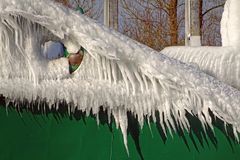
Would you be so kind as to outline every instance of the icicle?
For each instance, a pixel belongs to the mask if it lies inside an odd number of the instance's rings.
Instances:
[[[124,70],[125,68],[125,72],[128,78],[128,79],[130,82],[132,86],[133,93],[131,94],[135,95],[136,93],[136,85],[135,82],[136,84],[135,80],[136,81],[134,76],[134,72],[133,74],[129,69],[131,69],[132,68],[130,64],[128,65],[130,66],[128,66],[123,63],[123,65],[122,63]]]
[[[106,62],[106,58],[104,57],[100,60],[102,60],[102,66],[103,70],[104,80],[107,80],[108,76],[107,73]]]
[[[126,150],[126,151],[129,157],[129,152],[127,142],[127,134],[128,122],[127,113],[124,111],[120,109],[119,110],[118,114],[119,116],[119,122],[121,130],[123,134],[124,143]]]
[[[104,72],[107,72],[107,77],[109,78],[107,78],[110,84],[111,83],[112,85],[112,70],[111,72],[112,68],[111,70],[111,64],[110,60],[106,60],[106,71]]]
[[[145,75],[143,74],[142,73],[142,77],[144,81],[145,87],[148,92],[149,88],[149,87],[147,79]]]
[[[100,81],[101,80],[103,79],[103,73],[101,69],[102,67],[101,58],[100,55],[97,59],[97,67]]]
[[[119,63],[118,64],[119,68],[121,72],[125,85],[126,85],[127,95],[129,95],[130,89],[127,77],[123,66]]]
[[[112,73],[114,84],[117,84],[118,77],[117,74],[117,69],[116,62],[112,61],[111,62]]]
[[[239,138],[237,130],[235,126],[233,126],[233,132],[235,137],[238,142],[239,142]]]
[[[141,77],[138,71],[136,70],[133,71],[135,76],[136,76],[137,79],[140,84],[141,91],[144,92],[144,82],[143,82]]]
[[[64,101],[68,106],[68,113],[72,114],[76,108],[84,112],[85,110],[87,117],[92,111],[97,117],[98,124],[99,108],[101,105],[108,114],[108,123],[111,123],[111,113],[113,114],[117,127],[121,128],[123,134],[124,144],[128,153],[127,144],[127,111],[131,111],[137,118],[138,122],[142,128],[144,124],[144,116],[149,120],[151,116],[154,122],[159,118],[159,122],[166,137],[168,130],[172,136],[174,131],[176,131],[178,126],[189,131],[190,125],[186,117],[186,112],[198,116],[204,129],[207,125],[213,129],[211,116],[208,111],[211,110],[216,117],[224,121],[226,127],[227,124],[233,125],[235,138],[239,132],[239,116],[240,92],[235,89],[200,71],[201,66],[210,67],[220,71],[221,76],[226,72],[230,73],[231,69],[217,68],[215,60],[200,58],[201,65],[194,67],[163,55],[124,36],[95,23],[84,16],[78,16],[70,11],[66,12],[57,6],[52,1],[40,0],[13,0],[16,5],[12,5],[11,1],[3,0],[5,5],[0,4],[0,52],[0,93],[6,97],[7,108],[13,101],[17,108],[26,103],[27,108],[36,106],[39,110],[39,104],[45,100],[43,109],[45,114],[48,108],[59,110],[59,104]],[[59,59],[51,61],[42,57],[41,44],[45,36],[50,38],[53,41],[57,40],[62,41],[68,38],[74,39],[79,46],[83,46],[87,51],[80,70],[72,75],[68,74],[68,64],[66,59]],[[240,63],[237,60],[238,54],[233,54],[231,49],[226,53],[232,53],[229,57],[221,56],[221,63],[229,60],[235,62],[230,64],[237,69]],[[184,50],[185,53],[195,52],[193,48],[189,52],[189,48]],[[45,12],[46,9],[55,11],[53,15],[51,12]],[[209,52],[206,50],[202,55],[207,56]],[[182,57],[184,59],[189,57],[183,54]],[[77,26],[69,27],[71,23]],[[239,73],[236,73],[234,77],[238,77]],[[159,112],[159,117],[154,113]],[[7,8],[11,7],[11,13]],[[189,60],[194,61],[193,56]],[[232,79],[228,75],[227,80]],[[25,13],[27,9],[30,13]],[[197,53],[203,53],[198,50]]]

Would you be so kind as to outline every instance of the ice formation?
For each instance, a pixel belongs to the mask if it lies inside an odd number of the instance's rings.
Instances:
[[[227,0],[225,5],[221,23],[222,47],[168,47],[161,51],[161,53],[186,63],[194,65],[206,73],[240,90],[240,80],[239,82],[240,74],[240,68],[239,70],[240,62],[240,14],[239,10],[240,6],[240,0]]]
[[[60,102],[65,101],[69,106],[69,112],[74,112],[76,109],[84,111],[88,114],[91,112],[97,116],[101,105],[108,112],[109,116],[112,114],[118,127],[120,127],[124,138],[124,143],[127,150],[127,111],[132,112],[137,118],[141,127],[144,125],[144,118],[149,119],[151,116],[156,123],[157,118],[154,111],[159,111],[159,120],[165,134],[168,132],[176,131],[176,124],[186,131],[190,129],[189,123],[186,117],[186,111],[198,117],[204,127],[208,126],[212,127],[212,120],[208,110],[211,110],[216,117],[233,126],[234,133],[237,139],[240,129],[240,91],[199,70],[199,68],[168,57],[149,48],[137,42],[103,26],[88,18],[51,1],[45,0],[1,0],[0,7],[0,92],[6,99],[6,103],[13,102],[18,106],[21,102],[33,102],[41,104],[42,101],[46,101],[50,107],[57,107]],[[42,51],[42,44],[47,40],[66,42],[70,40],[70,42],[83,47],[88,51],[84,58],[80,69],[73,75],[69,75],[67,59],[63,58],[51,61],[44,57]]]
[[[227,46],[240,47],[240,11],[239,13],[240,1],[238,0],[227,0],[225,5],[221,23],[221,27],[222,43],[223,46]]]
[[[230,85],[235,88],[240,89],[240,80],[239,82],[240,74],[240,49],[239,51],[237,50],[233,47],[180,47],[175,46],[177,47],[168,47],[161,51],[163,54],[194,66],[200,69],[206,73],[216,78],[221,81]]]

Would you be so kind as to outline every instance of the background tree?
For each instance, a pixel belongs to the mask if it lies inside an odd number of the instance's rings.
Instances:
[[[160,50],[167,46],[174,45],[184,45],[185,29],[184,31],[185,26],[184,19],[185,21],[184,10],[185,0],[121,0],[121,9],[122,7],[121,18],[124,21],[121,27],[121,31],[125,34],[136,40],[149,46],[157,50]],[[199,0],[199,8],[195,8],[199,10],[200,26],[200,33],[202,37],[202,41],[203,45],[221,45],[220,26],[220,22],[225,1],[226,0]]]
[[[155,49],[160,50],[167,46],[174,45],[178,45],[183,44],[184,37],[182,29],[184,22],[184,10],[183,5],[179,5],[178,0],[170,0],[166,1],[160,0],[136,0],[132,1],[128,0],[123,0],[121,5],[123,10],[121,16],[123,17],[124,21],[122,28],[123,33]]]
[[[185,0],[119,0],[119,21],[119,31],[128,36],[148,46],[157,50],[160,50],[167,46],[176,45],[184,45],[185,33],[185,18],[184,14],[185,10]],[[198,0],[199,4],[199,8],[195,8],[199,10],[200,28],[200,32],[202,40],[202,45],[221,45],[220,24],[222,14],[223,10],[223,6],[226,0]],[[83,8],[87,15],[92,18],[96,19],[103,23],[103,0],[55,0],[62,3],[65,5],[75,9],[79,6]]]
[[[55,1],[63,4],[64,5],[70,7],[68,8],[77,9],[79,7],[80,7],[84,10],[84,14],[88,16],[93,19],[101,21],[102,17],[103,7],[102,2],[103,4],[103,0],[55,0]]]
[[[200,4],[199,11],[200,15],[199,16],[201,24],[200,24],[202,40],[203,45],[217,46],[221,45],[220,23],[221,21],[223,9],[226,0],[214,0],[216,1],[208,0],[199,0],[201,5]]]
[[[69,2],[69,0],[54,0],[57,2],[61,3],[66,6],[68,6]]]

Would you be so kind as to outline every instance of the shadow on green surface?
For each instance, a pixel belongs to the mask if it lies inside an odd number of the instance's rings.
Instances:
[[[218,141],[213,130],[208,126],[205,126],[206,130],[206,132],[204,129],[200,121],[197,117],[187,113],[187,118],[189,122],[191,128],[187,136],[189,136],[197,152],[200,152],[199,148],[197,145],[196,139],[193,137],[196,136],[198,141],[201,145],[202,148],[204,148],[204,142],[206,143],[208,147],[210,147],[209,140],[213,144],[216,149],[218,148]],[[211,117],[213,121],[213,126],[219,129],[224,135],[228,142],[231,147],[231,148],[234,153],[234,149],[233,145],[235,145],[238,143],[233,133],[233,130],[231,125],[226,124],[218,118],[213,116],[212,112],[209,110]],[[179,127],[179,125],[177,125],[175,120],[175,124],[177,127],[177,133],[179,137],[181,137],[189,151],[191,149],[188,141],[186,137],[186,132]],[[157,113],[156,112],[157,118],[158,116],[156,126],[164,144],[165,144],[167,140],[167,136],[164,134],[163,127],[160,125],[159,114]],[[165,123],[164,124],[164,128],[166,128],[167,127]]]
[[[187,117],[191,126],[190,131],[187,135],[185,130],[183,130],[179,127],[177,127],[177,135],[183,140],[185,145],[190,152],[191,149],[188,138],[185,136],[189,136],[192,143],[197,152],[201,152],[197,144],[199,143],[203,149],[205,142],[209,148],[212,143],[217,150],[218,148],[218,140],[210,127],[206,125],[206,132],[204,130],[201,123],[197,117],[187,114]],[[36,106],[27,108],[25,107],[9,107],[5,110],[16,110],[20,114],[26,111],[31,113],[34,115],[40,115],[46,117],[50,117],[48,116],[52,114],[57,123],[61,124],[62,119],[68,118],[74,121],[83,121],[86,126],[86,116],[87,118],[86,112],[75,110],[75,112],[69,114],[68,106],[64,103],[61,103],[58,110],[54,109],[50,110],[46,103],[42,102],[40,105],[32,103],[28,104],[27,102],[20,105],[23,106]],[[132,113],[128,112],[127,117],[128,115],[128,133],[134,141],[135,147],[139,155],[139,157],[143,160],[144,158],[140,142],[140,136],[141,130],[137,118]],[[231,125],[226,125],[219,119],[213,116],[210,110],[209,112],[211,113],[214,127],[219,129],[224,135],[228,142],[231,148],[234,153],[234,147],[237,143],[236,139],[235,139]],[[108,115],[106,111],[105,112],[101,106],[100,111],[98,116],[100,125],[108,125],[109,132],[113,133],[113,127],[114,119],[112,115],[109,122]],[[170,133],[165,134],[163,130],[163,126],[161,126],[158,118],[157,120],[156,127],[161,138],[165,145],[167,140]],[[5,102],[4,97],[0,97],[0,105],[6,106]],[[91,117],[97,120],[95,115],[90,112]],[[41,125],[33,116],[33,120],[37,122],[37,123],[41,128]],[[157,118],[160,113],[156,112]],[[166,124],[164,124],[164,128],[167,128]],[[13,106],[12,102],[9,106]],[[152,119],[149,123],[153,123]]]

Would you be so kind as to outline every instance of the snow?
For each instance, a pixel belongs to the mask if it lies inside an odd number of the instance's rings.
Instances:
[[[190,36],[190,46],[197,47],[197,46],[201,46],[201,37],[199,36]]]
[[[240,56],[239,52],[232,47],[182,47],[177,46],[175,47],[168,47],[162,50],[161,53],[166,55],[168,56],[197,67],[201,70],[210,75],[225,83],[230,85],[239,90],[240,90],[240,83],[239,79],[240,75]]]
[[[65,47],[66,47],[68,52],[71,53],[77,53],[79,51],[80,47],[77,43],[78,42],[74,42],[74,41],[70,39],[65,39],[67,40],[63,40],[63,43]]]
[[[222,16],[221,25],[222,47],[168,47],[161,51],[161,53],[181,61],[185,63],[191,64],[199,67],[199,69],[223,82],[228,84],[240,90],[240,81],[239,83],[240,71],[239,67],[240,65],[240,22],[240,12],[238,11],[240,7],[240,0],[227,0],[224,9],[224,11]]]
[[[224,11],[221,23],[221,27],[222,43],[223,46],[227,46],[240,47],[240,14],[239,10],[240,6],[240,1],[238,0],[227,0],[224,9]]]
[[[237,132],[240,132],[240,94],[239,90],[228,85],[220,80],[213,77],[200,70],[201,65],[189,65],[173,58],[170,58],[147,47],[88,18],[51,1],[45,0],[1,0],[0,8],[0,94],[6,97],[6,103],[13,102],[17,106],[26,102],[34,102],[40,105],[42,101],[47,102],[48,106],[58,108],[58,104],[64,101],[69,105],[69,112],[73,112],[77,109],[87,113],[88,116],[90,111],[97,116],[101,105],[107,111],[109,115],[112,114],[118,127],[122,130],[125,145],[128,153],[127,144],[127,126],[128,128],[127,112],[129,111],[137,116],[141,128],[144,123],[144,118],[150,119],[151,116],[155,123],[158,118],[165,134],[168,130],[169,132],[176,131],[176,122],[181,128],[189,131],[190,127],[186,115],[187,112],[198,117],[204,127],[208,126],[212,127],[212,120],[208,110],[210,109],[216,117],[222,119],[225,123],[232,124],[236,138],[238,138]],[[73,75],[69,75],[68,70],[68,62],[66,58],[62,58],[51,61],[43,56],[41,50],[41,46],[46,40],[57,41],[64,43],[69,41],[77,46],[83,46],[87,51],[79,70]],[[203,64],[211,62],[207,57],[202,64],[206,69],[212,64]],[[224,68],[219,68],[219,78],[225,73]],[[231,48],[225,48],[226,52],[233,54]],[[160,118],[155,116],[155,111],[159,111]],[[233,61],[237,54],[228,60]],[[234,79],[229,77],[234,84]],[[27,107],[33,107],[30,103]],[[214,76],[218,78],[218,73]],[[215,49],[221,52],[221,49]]]

